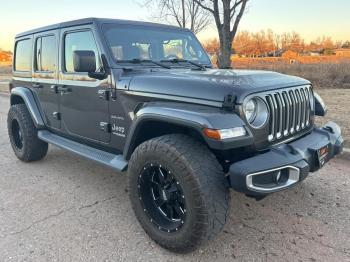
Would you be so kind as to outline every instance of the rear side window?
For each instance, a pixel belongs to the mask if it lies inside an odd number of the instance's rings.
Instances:
[[[51,35],[52,36],[46,36],[37,38],[36,43],[35,52],[36,56],[35,63],[35,71],[38,71],[51,72],[55,71],[55,64],[57,51],[56,50],[56,41],[55,36]]]
[[[82,31],[84,32],[80,32],[68,33],[65,37],[65,49],[64,53],[65,57],[65,61],[64,68],[66,72],[70,73],[74,73],[73,56],[73,52],[78,50],[87,51],[92,51],[95,53],[96,61],[96,69],[99,70],[100,66],[100,62],[97,48],[93,35],[91,31]]]
[[[24,39],[26,40],[21,40],[16,43],[15,52],[15,56],[14,67],[15,71],[27,71],[27,72],[31,71],[31,64],[32,44],[32,40],[30,39]]]

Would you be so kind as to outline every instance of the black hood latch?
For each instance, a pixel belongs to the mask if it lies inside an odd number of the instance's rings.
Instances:
[[[222,106],[222,108],[232,111],[234,110],[235,106],[235,104],[236,96],[232,94],[227,94],[226,96],[225,94],[224,100]]]

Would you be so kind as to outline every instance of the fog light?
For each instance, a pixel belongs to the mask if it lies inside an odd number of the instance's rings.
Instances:
[[[219,129],[221,130],[205,128],[203,131],[206,136],[213,139],[218,140],[223,140],[238,137],[244,136],[246,135],[246,131],[244,127],[234,127],[236,128],[224,129]]]

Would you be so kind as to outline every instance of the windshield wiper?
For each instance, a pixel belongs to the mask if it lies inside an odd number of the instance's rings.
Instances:
[[[161,60],[161,62],[165,62],[178,63],[183,62],[190,63],[190,64],[195,66],[199,68],[200,70],[205,71],[206,71],[206,67],[198,63],[194,62],[190,60],[175,58],[173,59],[165,60]]]
[[[126,60],[118,60],[118,62],[127,62],[139,64],[144,63],[152,63],[159,66],[167,69],[171,69],[171,67],[163,64],[161,62],[153,61],[155,60],[146,59],[142,59],[134,58],[136,59]]]

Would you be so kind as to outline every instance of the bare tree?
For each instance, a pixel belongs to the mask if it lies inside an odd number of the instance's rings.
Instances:
[[[218,66],[221,68],[231,68],[231,62],[232,44],[236,35],[239,24],[246,8],[247,2],[250,0],[193,0],[203,9],[210,13],[214,18],[217,28],[219,36],[220,46],[220,52],[218,56]]]
[[[143,3],[151,12],[152,18],[161,21],[165,21],[170,24],[177,25],[183,28],[187,28],[191,30],[196,34],[200,32],[204,29],[210,24],[211,20],[211,16],[206,10],[202,9],[196,1],[192,0],[144,0]]]

